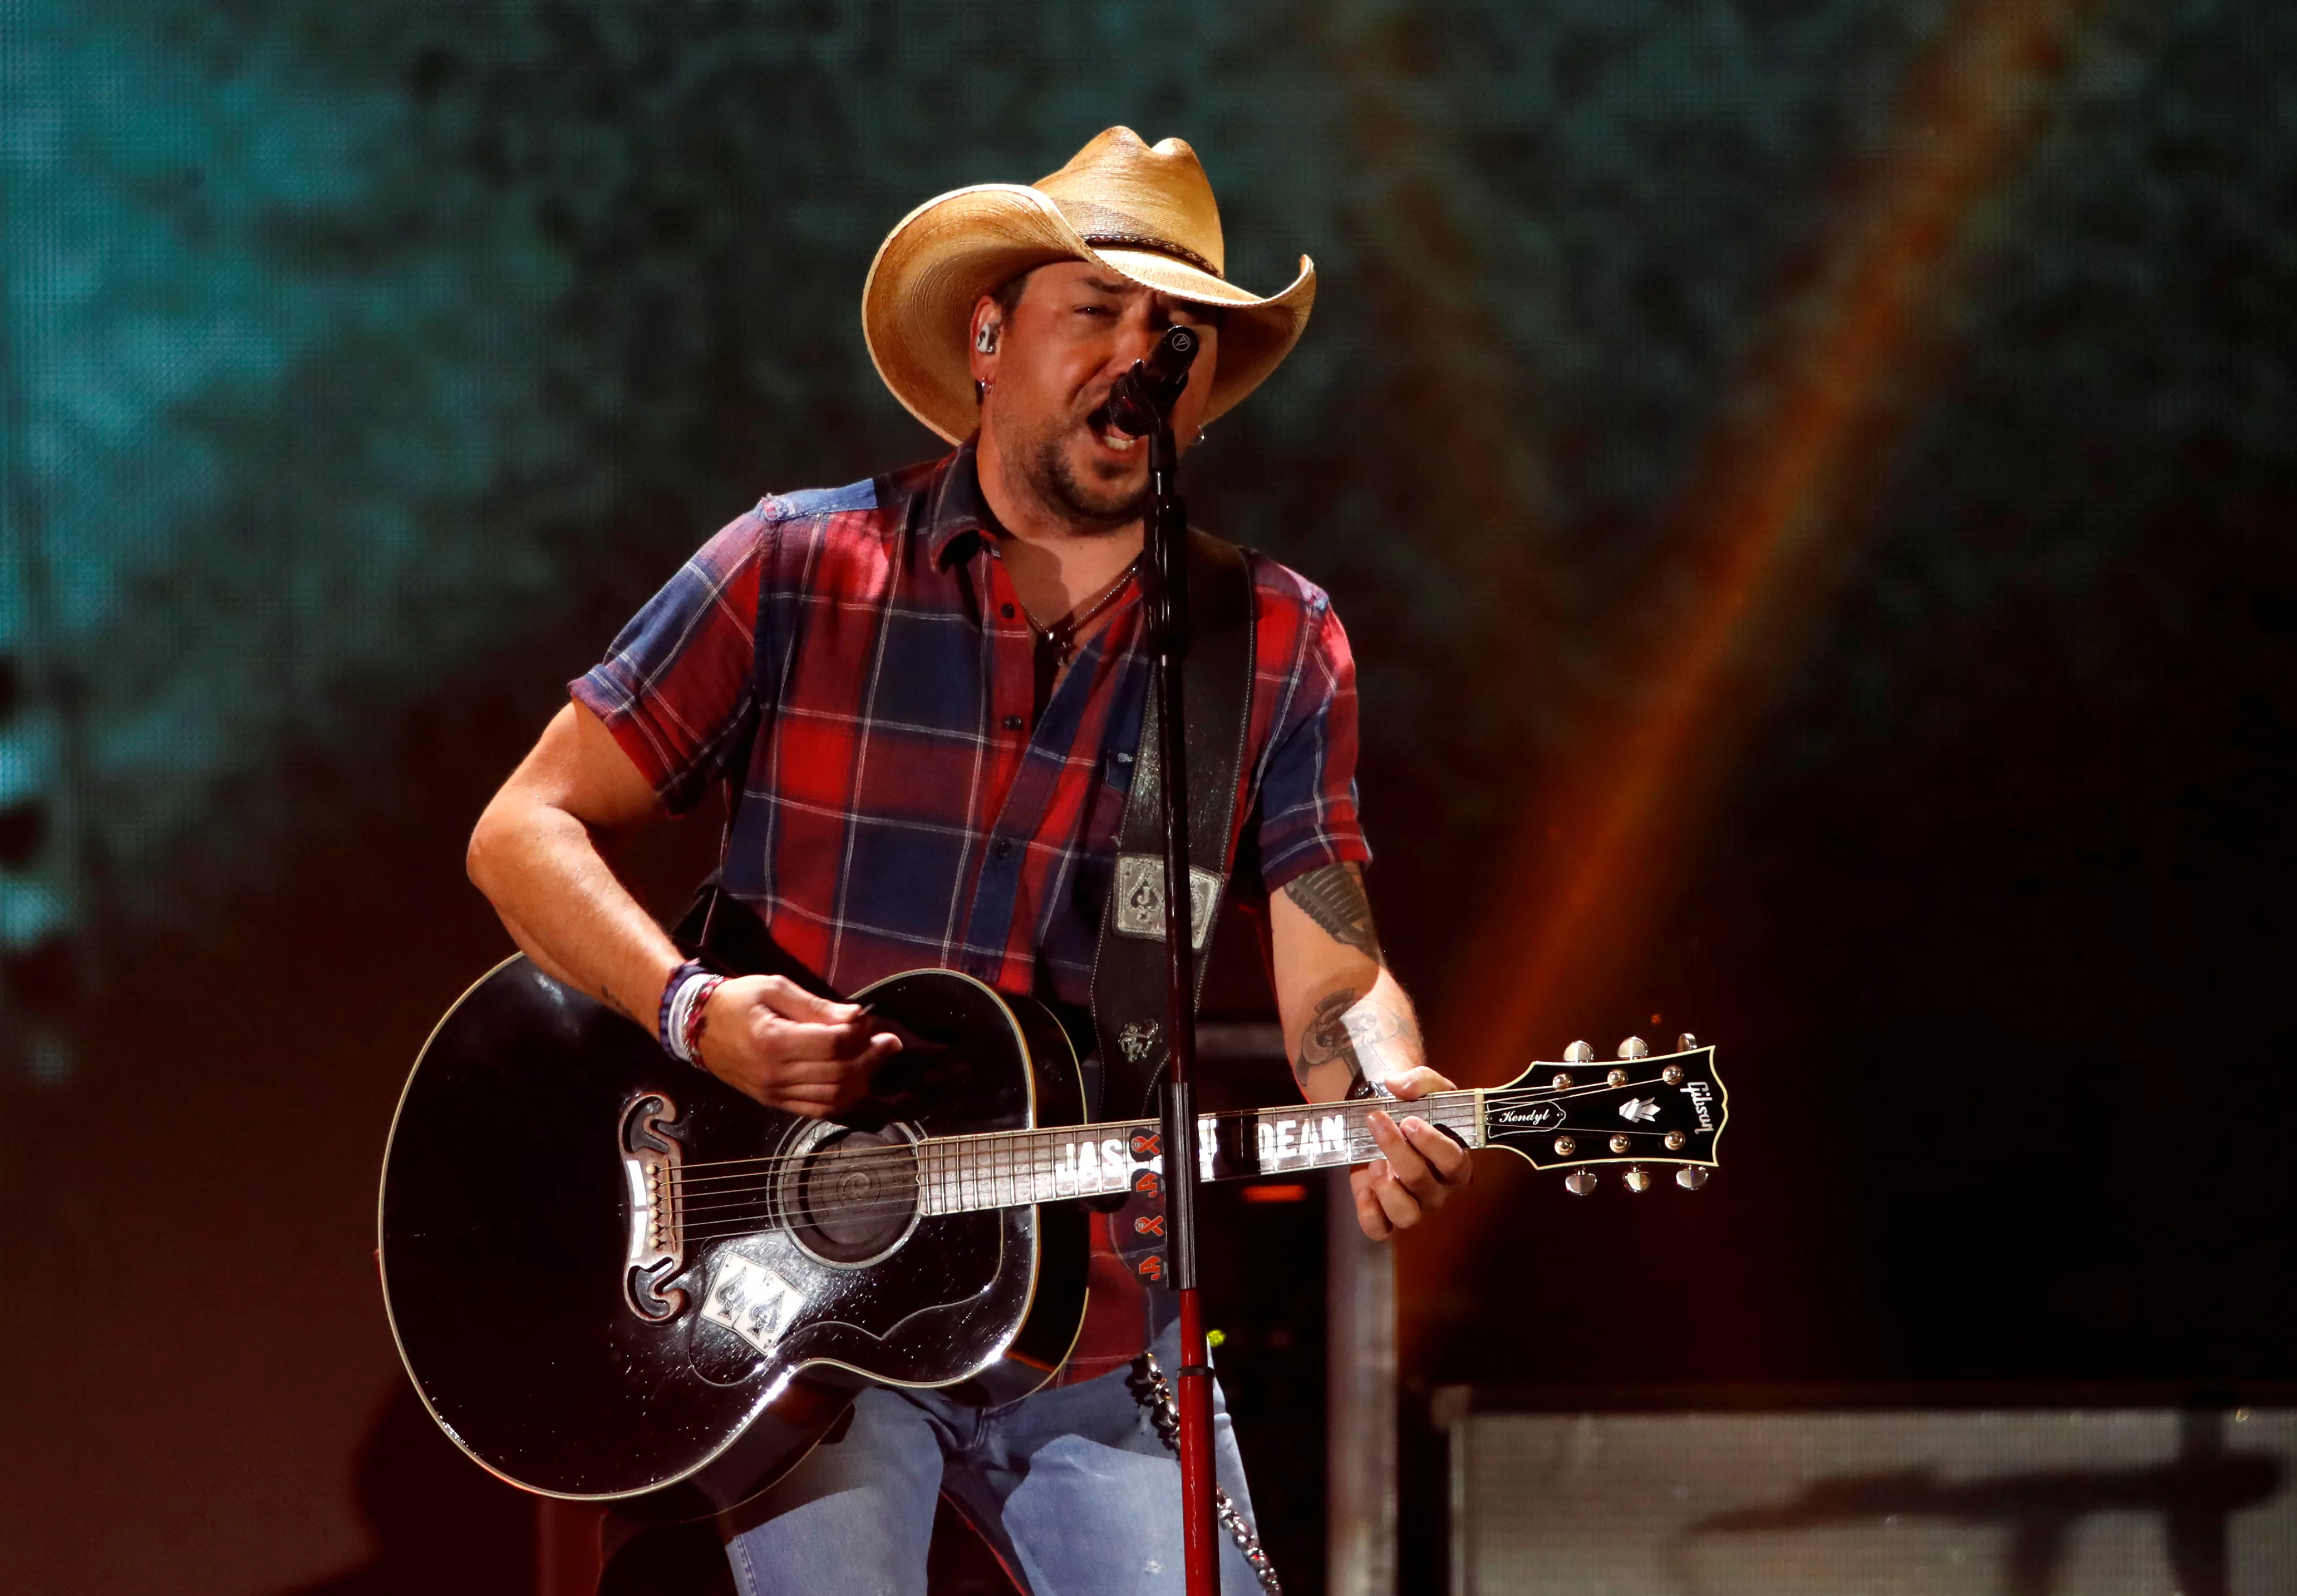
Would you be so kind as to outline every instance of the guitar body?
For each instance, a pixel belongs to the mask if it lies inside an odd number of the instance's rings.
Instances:
[[[409,1078],[390,1134],[380,1199],[378,1256],[392,1329],[408,1373],[436,1420],[476,1462],[518,1486],[558,1497],[614,1501],[665,1517],[693,1517],[736,1504],[785,1474],[831,1427],[864,1384],[946,1387],[984,1404],[1017,1399],[1050,1378],[1074,1344],[1085,1309],[1086,1210],[1068,1202],[939,1214],[921,1212],[915,1139],[1081,1123],[1082,1083],[1067,1040],[1045,1011],[949,971],[918,971],[853,995],[910,1043],[880,1076],[873,1102],[828,1123],[772,1111],[663,1053],[648,1032],[515,957],[479,982],[441,1021]]]

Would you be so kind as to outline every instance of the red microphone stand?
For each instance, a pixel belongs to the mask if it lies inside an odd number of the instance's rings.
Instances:
[[[1185,1575],[1188,1596],[1217,1596],[1220,1585],[1213,1436],[1212,1375],[1199,1293],[1196,1204],[1199,1154],[1193,1089],[1196,1064],[1193,961],[1193,908],[1189,844],[1182,662],[1190,642],[1185,507],[1174,486],[1178,455],[1168,413],[1178,389],[1157,410],[1149,452],[1149,502],[1146,515],[1145,594],[1155,667],[1150,688],[1157,714],[1165,854],[1165,928],[1168,961],[1168,1068],[1162,1096],[1168,1278],[1178,1296],[1181,1366],[1173,1372],[1182,1495]],[[1174,326],[1165,334],[1178,352],[1187,352],[1188,330]]]

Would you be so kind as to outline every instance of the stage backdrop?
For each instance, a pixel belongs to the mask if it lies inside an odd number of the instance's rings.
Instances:
[[[4,0],[0,49],[0,1199],[5,1201],[0,1583],[13,1590],[507,1589],[515,1573],[441,1570],[442,1546],[520,1563],[520,1513],[408,1409],[369,1264],[372,1180],[396,1088],[435,1013],[508,945],[460,874],[476,809],[623,618],[712,530],[769,490],[843,482],[935,449],[878,385],[859,338],[857,296],[876,243],[917,202],[960,183],[1040,177],[1110,121],[1193,142],[1222,197],[1232,277],[1268,291],[1313,254],[1322,290],[1300,350],[1190,462],[1197,515],[1329,587],[1362,671],[1363,800],[1383,939],[1454,1074],[1486,1084],[1579,1037],[1715,1040],[1734,1099],[1723,1171],[1704,1192],[1577,1197],[1498,1167],[1403,1254],[1412,1382],[2136,1379],[2208,1392],[2293,1374],[2284,1097],[2297,686],[2297,13],[2280,0],[1466,0],[1115,4]],[[708,863],[706,827],[632,860],[659,902]]]

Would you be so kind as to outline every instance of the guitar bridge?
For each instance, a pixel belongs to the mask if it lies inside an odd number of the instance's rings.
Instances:
[[[657,1093],[634,1099],[622,1116],[618,1137],[630,1197],[628,1243],[623,1284],[626,1304],[636,1316],[650,1323],[666,1322],[684,1307],[687,1293],[667,1284],[684,1269],[681,1190],[682,1148],[668,1130],[679,1115],[676,1105]]]

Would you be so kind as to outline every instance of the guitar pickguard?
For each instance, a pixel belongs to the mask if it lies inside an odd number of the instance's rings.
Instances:
[[[762,1353],[770,1353],[806,1304],[805,1295],[779,1272],[730,1248],[721,1253],[702,1309],[702,1319],[729,1329]]]

